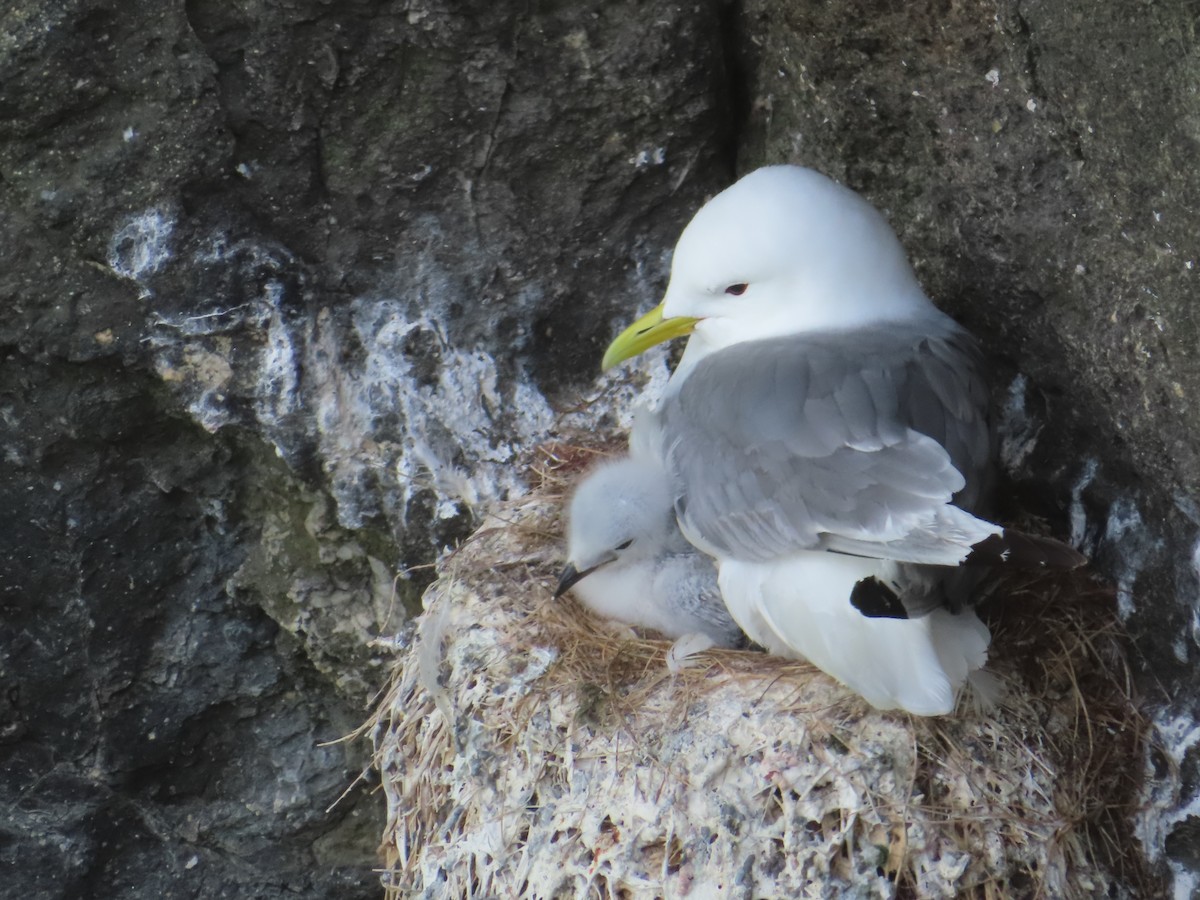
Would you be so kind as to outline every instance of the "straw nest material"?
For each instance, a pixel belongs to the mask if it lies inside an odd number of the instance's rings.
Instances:
[[[815,668],[752,651],[710,651],[676,676],[665,665],[666,644],[599,621],[572,600],[552,600],[553,577],[562,562],[561,497],[594,452],[562,445],[541,451],[539,490],[494,515],[467,543],[443,560],[371,728],[388,809],[384,881],[390,898],[1083,897],[1153,894],[1128,824],[1142,769],[1144,724],[1136,713],[1110,595],[1082,578],[1001,583],[991,604],[994,639],[991,668],[1007,688],[1001,708],[980,712],[964,702],[954,716],[926,720],[873,709]]]

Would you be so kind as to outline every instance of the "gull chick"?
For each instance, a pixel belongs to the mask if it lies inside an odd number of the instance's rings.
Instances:
[[[554,597],[572,589],[581,601],[600,616],[655,630],[671,638],[686,639],[676,652],[685,656],[711,645],[733,647],[745,640],[721,600],[714,561],[696,550],[681,534],[676,523],[671,493],[662,469],[652,462],[628,457],[601,465],[591,471],[575,490],[568,508],[568,558]],[[703,635],[707,640],[697,640],[693,635]]]
[[[930,715],[952,712],[959,688],[986,663],[990,632],[971,609],[977,564],[1070,569],[1085,559],[1054,540],[1016,534],[976,515],[988,493],[992,461],[984,365],[973,338],[927,299],[899,242],[884,217],[860,196],[814,171],[792,165],[756,170],[708,202],[686,227],[676,246],[664,302],[620,335],[605,355],[605,369],[669,338],[691,336],[656,412],[637,421],[631,444],[650,448],[668,478],[680,527],[690,542],[718,561],[720,588],[730,613],[751,639],[777,654],[808,659],[880,708]]]

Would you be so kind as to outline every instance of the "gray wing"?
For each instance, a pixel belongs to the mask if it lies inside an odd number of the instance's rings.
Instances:
[[[676,394],[665,399],[659,412],[660,446],[679,495],[676,507],[682,527],[708,551],[745,560],[766,560],[798,550],[885,542],[903,537],[911,526],[954,500],[969,509],[978,500],[991,451],[986,417],[987,393],[980,355],[971,337],[946,318],[915,326],[891,325],[856,331],[777,338],[731,346],[700,361]]]

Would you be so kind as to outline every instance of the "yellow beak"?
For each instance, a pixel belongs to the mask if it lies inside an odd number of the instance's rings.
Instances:
[[[619,363],[637,356],[653,346],[678,337],[690,334],[699,319],[681,316],[664,319],[661,303],[651,311],[637,320],[620,334],[610,345],[606,351],[601,364],[602,371],[606,371]]]

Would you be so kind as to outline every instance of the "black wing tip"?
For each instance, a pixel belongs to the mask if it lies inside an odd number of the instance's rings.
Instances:
[[[1024,570],[1070,571],[1087,564],[1088,558],[1070,546],[1053,538],[1026,534],[1012,529],[1006,529],[998,535],[992,535],[973,546],[971,552],[964,561],[963,565],[976,565],[999,566]]]
[[[866,617],[877,618],[908,619],[909,614],[898,594],[874,575],[856,582],[851,592],[850,601],[853,607]]]

